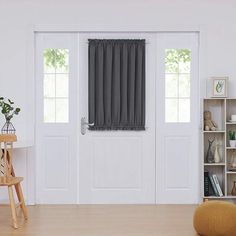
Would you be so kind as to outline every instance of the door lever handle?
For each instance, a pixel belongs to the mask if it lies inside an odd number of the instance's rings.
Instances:
[[[81,134],[84,135],[86,134],[86,131],[87,127],[92,126],[94,126],[94,123],[89,123],[87,122],[85,117],[82,117],[81,120]]]

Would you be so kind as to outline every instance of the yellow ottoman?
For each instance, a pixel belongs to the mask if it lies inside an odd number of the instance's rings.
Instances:
[[[205,236],[236,236],[236,206],[233,204],[228,202],[220,201],[208,201],[198,206],[194,214],[194,218],[193,221],[194,227],[198,234]]]

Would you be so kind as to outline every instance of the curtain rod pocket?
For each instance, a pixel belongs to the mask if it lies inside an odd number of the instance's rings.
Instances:
[[[145,44],[151,44],[149,42],[145,42]],[[89,41],[87,41],[86,44],[89,44]]]

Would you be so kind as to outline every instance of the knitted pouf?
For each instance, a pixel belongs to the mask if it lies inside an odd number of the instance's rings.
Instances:
[[[203,236],[236,236],[236,206],[233,204],[228,202],[222,201],[207,201],[196,208],[198,209],[195,210],[193,222],[195,230],[197,231],[197,233]]]

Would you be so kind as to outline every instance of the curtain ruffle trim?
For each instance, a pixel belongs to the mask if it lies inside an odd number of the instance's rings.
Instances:
[[[123,127],[119,126],[92,126],[94,127],[89,127],[89,130],[98,131],[103,131],[105,130],[112,131],[125,130],[123,131],[127,130],[140,131],[146,130],[144,126],[131,126],[133,127],[129,126],[131,127],[121,126]]]

